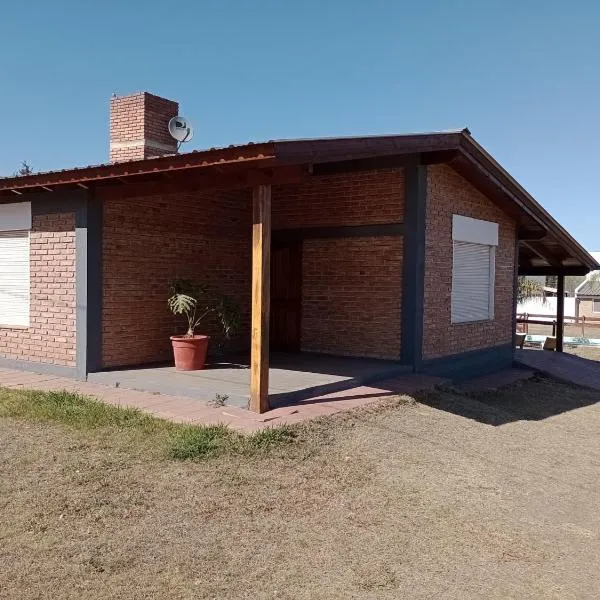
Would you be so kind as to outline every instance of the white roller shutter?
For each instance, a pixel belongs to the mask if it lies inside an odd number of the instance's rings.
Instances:
[[[20,326],[25,327],[29,326],[30,284],[30,268],[29,264],[30,248],[29,231],[9,231],[0,233],[0,326]]]
[[[451,319],[453,323],[469,322],[493,319],[494,311],[495,247],[488,245],[458,241],[453,241],[453,261],[451,311]]]

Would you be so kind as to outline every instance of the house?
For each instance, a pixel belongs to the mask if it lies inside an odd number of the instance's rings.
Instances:
[[[600,318],[600,279],[590,278],[592,279],[588,279],[578,286],[576,293],[576,316],[595,317]]]
[[[392,359],[418,372],[458,375],[502,368],[512,363],[517,273],[560,276],[585,273],[600,266],[465,130],[433,133],[346,138],[270,141],[179,154],[176,142],[167,134],[167,121],[178,113],[178,103],[146,93],[112,98],[110,120],[110,163],[0,180],[0,365],[85,378],[89,372],[168,360],[174,324],[166,304],[168,282],[176,276],[206,281],[236,299],[241,308],[242,327],[234,343],[239,348],[251,348],[251,407],[260,412],[268,407],[269,349]]]
[[[577,317],[587,317],[600,318],[600,272],[593,271],[589,273],[586,278],[575,290],[575,304]],[[600,260],[600,252],[592,252],[591,254],[596,260]]]

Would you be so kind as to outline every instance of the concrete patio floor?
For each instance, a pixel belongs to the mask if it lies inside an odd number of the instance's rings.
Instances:
[[[394,361],[350,358],[306,353],[272,353],[269,377],[269,394],[272,407],[290,405],[299,401],[344,390],[409,373],[411,368]],[[89,374],[88,382],[114,387],[191,398],[206,404],[214,403],[216,397],[226,398],[225,405],[243,408],[248,407],[250,375],[249,362],[242,357],[228,362],[208,364],[204,371],[177,372],[173,366],[145,366],[136,368],[106,371]]]

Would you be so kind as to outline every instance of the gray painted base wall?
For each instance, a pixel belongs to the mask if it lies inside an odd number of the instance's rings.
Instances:
[[[499,371],[513,366],[514,350],[511,344],[448,356],[423,362],[420,372],[459,381]],[[38,362],[0,358],[0,368],[13,369],[76,379],[85,380],[86,376],[79,373],[77,368]],[[405,372],[409,367],[398,365],[399,371]],[[365,380],[359,383],[365,384]]]
[[[0,368],[26,371],[43,374],[46,374],[82,380],[86,380],[86,376],[79,373],[77,367],[70,367],[48,363],[44,363],[31,361],[2,358],[0,358]]]
[[[482,349],[423,361],[420,372],[459,381],[493,373],[513,366],[514,349],[511,344],[505,345]]]

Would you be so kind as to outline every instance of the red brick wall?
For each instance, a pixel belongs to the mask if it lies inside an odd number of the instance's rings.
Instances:
[[[235,298],[242,307],[243,327],[236,341],[240,347],[248,347],[251,280],[251,202],[249,189],[238,191],[179,194],[128,199],[106,199],[104,205],[104,255],[103,366],[123,366],[171,359],[170,335],[174,332],[174,321],[166,305],[168,281],[176,277],[188,277],[209,282]],[[400,352],[402,237],[306,240],[303,261],[304,274],[302,347],[307,350],[364,356],[398,357]],[[384,171],[315,178],[304,184],[273,187],[273,229],[319,226],[359,225],[402,221],[404,184],[402,170]]]
[[[251,203],[249,190],[226,192],[180,193],[158,196],[122,199],[104,199],[103,257],[103,324],[102,353],[104,366],[121,366],[171,360],[172,354],[169,336],[181,331],[182,321],[174,318],[169,311],[167,304],[169,282],[178,276],[204,282],[236,299],[242,309],[242,327],[236,342],[247,347],[249,343],[249,324],[251,240]],[[210,324],[199,328],[201,333],[216,333]]]
[[[578,311],[578,316],[583,316],[587,317],[600,318],[600,313],[596,312],[593,312],[593,300],[590,298],[584,298],[580,299],[577,299]]]
[[[385,358],[399,358],[401,343],[400,335],[402,284],[402,237],[378,237],[374,238],[350,238],[322,240],[306,240],[303,245],[303,267],[302,350],[336,354]]]
[[[423,352],[424,359],[429,359],[482,348],[508,344],[512,342],[516,223],[452,169],[445,165],[428,166],[427,189],[425,279]],[[495,317],[492,321],[456,324],[451,324],[452,248],[452,217],[453,213],[499,223],[499,244],[496,251]]]
[[[30,324],[28,328],[0,328],[0,357],[48,363],[64,366],[75,366],[75,316],[76,312],[75,283],[75,218],[73,213],[33,216],[30,237]]]
[[[149,140],[168,146],[172,146],[176,152],[177,142],[173,139],[168,130],[168,124],[170,119],[178,115],[179,109],[178,103],[164,98],[147,93],[145,93],[145,103],[144,137]],[[159,152],[149,147],[146,151],[146,157],[159,156],[166,153],[166,151]]]
[[[110,105],[110,161],[115,162],[130,160],[138,160],[177,152],[177,144],[170,135],[168,131],[168,123],[170,119],[178,114],[178,103],[144,92],[135,94],[111,98]],[[166,148],[153,148],[151,142],[157,142]]]
[[[301,337],[303,350],[346,355],[398,358],[400,354],[401,318],[402,237],[307,239],[303,245],[303,296]],[[307,183],[277,187],[273,191],[273,229],[331,226],[363,225],[402,222],[404,209],[404,182],[402,169],[387,169],[375,171],[314,177]]]
[[[295,185],[277,186],[273,187],[273,206],[272,225],[273,229],[326,226],[343,226],[402,222],[404,217],[404,178],[402,169],[385,169],[381,170],[325,176],[315,176],[305,183]]]

